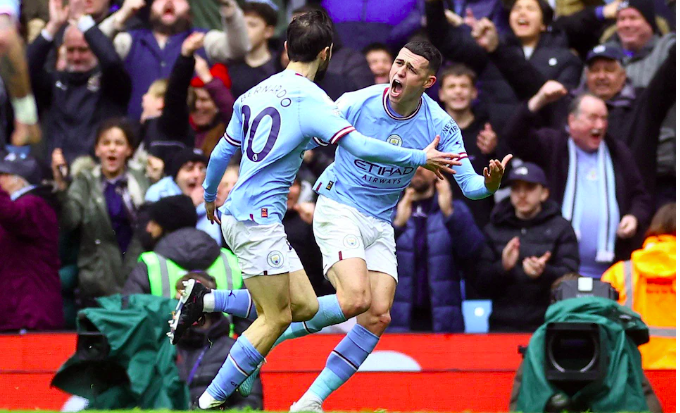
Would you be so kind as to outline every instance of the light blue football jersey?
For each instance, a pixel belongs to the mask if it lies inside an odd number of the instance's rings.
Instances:
[[[300,167],[305,149],[312,137],[317,137],[325,143],[335,143],[339,138],[355,129],[340,114],[334,102],[315,84],[308,79],[290,70],[286,70],[272,76],[239,97],[235,103],[232,117],[225,134],[225,139],[234,149],[241,148],[243,155],[240,166],[239,179],[221,209],[222,213],[232,215],[238,220],[251,220],[261,223],[280,222],[285,214],[288,191]]]
[[[338,107],[347,120],[363,135],[383,140],[393,145],[415,149],[423,149],[431,143],[437,135],[441,135],[438,151],[457,154],[464,165],[454,167],[456,180],[467,197],[477,199],[491,195],[484,185],[484,178],[475,173],[467,157],[460,130],[454,120],[434,101],[424,94],[415,113],[405,117],[400,116],[389,107],[388,96],[388,87],[384,85],[374,85],[358,91],[344,94],[337,101]],[[367,215],[389,221],[402,192],[409,184],[417,168],[380,164],[357,158],[342,147],[338,147],[336,151],[335,162],[328,167],[315,183],[314,188],[317,193],[346,205],[352,206]]]
[[[21,2],[18,0],[0,0],[0,14],[6,14],[10,16],[13,20],[17,20],[19,17]]]
[[[239,97],[235,103],[232,117],[224,136],[212,152],[204,184],[206,201],[214,201],[219,183],[231,156],[240,148],[243,154],[238,180],[220,211],[241,221],[251,220],[261,224],[280,222],[285,214],[287,195],[301,164],[305,149],[313,142],[320,144],[335,144],[343,137],[341,145],[364,157],[413,167],[427,163],[425,152],[396,148],[363,136],[343,117],[336,104],[313,82],[291,70],[285,70],[272,76]]]

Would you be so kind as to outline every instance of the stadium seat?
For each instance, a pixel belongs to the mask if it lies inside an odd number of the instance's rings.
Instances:
[[[462,309],[465,326],[465,333],[487,333],[489,330],[488,319],[492,309],[492,305],[491,300],[465,300],[462,304]]]

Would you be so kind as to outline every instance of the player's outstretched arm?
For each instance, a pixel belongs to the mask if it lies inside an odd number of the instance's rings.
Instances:
[[[204,192],[204,199],[206,203],[206,209],[210,221],[220,223],[218,218],[214,214],[215,207],[214,203],[216,198],[218,186],[223,176],[231,158],[236,152],[239,147],[235,143],[230,142],[226,133],[214,149],[211,154],[206,173],[206,177],[203,184]]]
[[[462,160],[462,165],[453,168],[456,173],[454,176],[464,195],[470,199],[483,199],[493,194],[498,189],[507,164],[513,156],[508,154],[502,161],[495,160],[491,160],[488,168],[484,168],[483,175],[478,175],[474,170],[468,158]]]
[[[412,167],[423,166],[433,170],[443,170],[450,173],[454,173],[448,166],[461,164],[457,159],[457,155],[449,153],[443,153],[436,150],[439,141],[439,137],[435,138],[435,141],[424,150],[411,149],[398,147],[376,139],[368,138],[357,131],[353,131],[338,141],[339,145],[356,157],[372,162],[392,164],[400,166],[410,166]]]

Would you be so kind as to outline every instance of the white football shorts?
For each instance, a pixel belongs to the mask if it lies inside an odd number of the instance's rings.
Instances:
[[[338,261],[350,258],[360,258],[366,261],[368,270],[387,273],[398,282],[396,252],[396,247],[393,228],[390,223],[365,214],[350,206],[342,204],[324,196],[319,196],[314,213],[313,224],[314,235],[322,253],[324,274]]]
[[[274,275],[301,270],[303,267],[296,252],[288,242],[284,227],[281,223],[262,225],[252,221],[239,221],[230,215],[222,215],[221,226],[224,237],[227,243],[237,257],[244,279],[262,275]]]

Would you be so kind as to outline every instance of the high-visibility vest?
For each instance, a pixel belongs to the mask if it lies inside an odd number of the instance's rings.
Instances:
[[[149,280],[151,295],[160,296],[171,298],[176,298],[176,283],[190,271],[181,267],[173,261],[152,251],[141,254],[139,261],[146,263]],[[236,256],[230,251],[222,248],[218,257],[205,272],[206,272],[215,279],[217,289],[228,290],[241,289],[243,285],[243,281],[241,271]]]
[[[630,260],[616,263],[603,274],[602,281],[611,283],[619,292],[619,304],[626,306],[641,315],[642,319],[649,327],[650,341],[639,347],[642,358],[643,369],[676,369],[676,363],[676,263],[675,258],[676,244],[675,237],[670,235],[660,235],[647,238],[642,249],[634,251]]]
[[[652,325],[650,318],[650,314],[644,314],[641,308],[636,308],[633,279],[633,268],[631,260],[628,260],[623,262],[623,278],[625,293],[625,299],[623,305],[641,314],[649,329],[650,341],[639,348],[642,356],[643,368],[650,369],[676,369],[675,353],[676,349],[676,327],[664,327]],[[672,294],[672,300],[675,300],[675,294]]]

